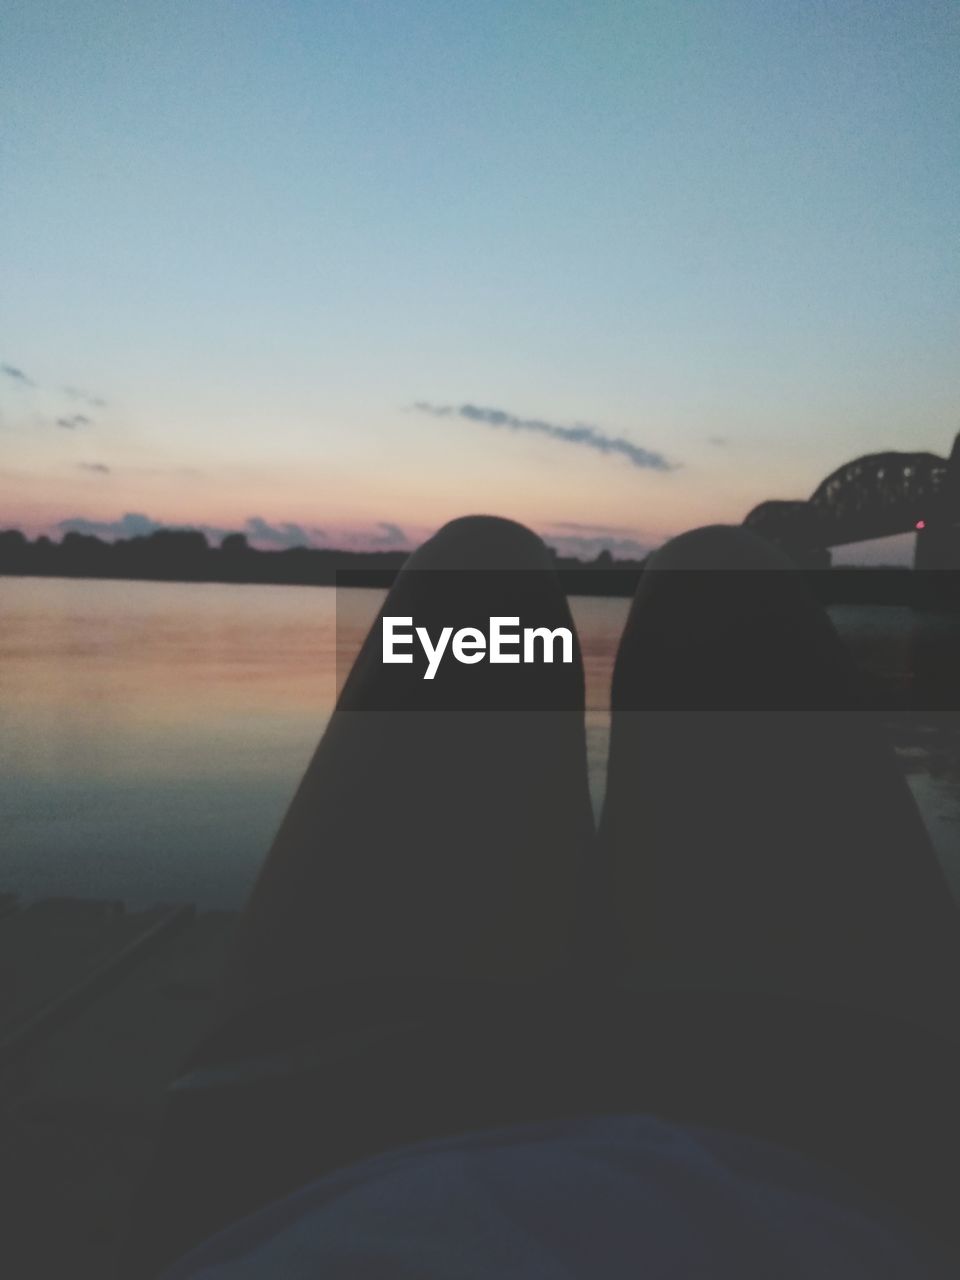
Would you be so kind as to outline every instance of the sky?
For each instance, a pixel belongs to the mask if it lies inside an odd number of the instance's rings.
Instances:
[[[951,0],[162,0],[0,0],[0,526],[57,534],[72,526],[119,537],[163,524],[246,531],[258,545],[412,546],[453,516],[481,510],[521,519],[570,554],[636,554],[695,524],[739,520],[762,499],[807,497],[826,474],[853,457],[887,448],[947,453],[960,424],[960,8]]]

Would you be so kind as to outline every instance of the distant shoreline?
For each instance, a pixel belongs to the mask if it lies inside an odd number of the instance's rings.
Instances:
[[[200,531],[164,529],[143,537],[107,542],[90,535],[68,531],[59,543],[43,536],[31,542],[19,529],[0,532],[0,575],[267,585],[389,587],[411,553],[405,550],[359,551],[299,547],[265,552],[250,546],[244,534],[230,534],[215,548]],[[644,564],[639,561],[614,561],[607,551],[591,562],[556,556],[553,561],[573,594],[632,596]]]
[[[410,554],[405,551],[352,551],[304,548],[264,552],[250,547],[242,534],[229,535],[219,547],[211,547],[202,532],[163,530],[149,536],[110,543],[91,536],[68,532],[59,544],[43,536],[31,542],[18,530],[0,531],[0,576],[231,584],[389,588]],[[828,604],[858,603],[957,609],[960,576],[946,571],[918,571],[905,567],[843,567],[803,571],[818,597]],[[615,560],[606,552],[589,562],[557,556],[553,559],[567,594],[628,599],[634,594],[645,563]]]

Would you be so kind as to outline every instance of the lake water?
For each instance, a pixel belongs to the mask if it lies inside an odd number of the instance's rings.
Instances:
[[[30,897],[57,895],[118,898],[133,906],[189,900],[203,907],[231,907],[241,903],[334,704],[338,634],[333,588],[0,578],[0,830],[3,844],[0,887]],[[960,732],[934,723],[890,730],[953,887],[960,895]],[[589,769],[595,805],[602,803],[611,666],[628,601],[580,597],[571,602],[586,660]],[[911,643],[918,628],[948,625],[904,609],[845,607],[831,611],[843,635],[888,681],[909,681]],[[355,651],[381,603],[382,592],[340,592],[340,645]]]

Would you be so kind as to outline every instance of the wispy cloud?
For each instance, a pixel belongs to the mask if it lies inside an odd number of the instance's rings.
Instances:
[[[61,532],[75,532],[110,538],[130,538],[140,536],[148,536],[164,527],[161,523],[141,513],[126,513],[120,519],[113,521],[98,521],[80,517],[75,517],[60,521],[57,527]]]
[[[411,546],[411,540],[405,530],[394,522],[383,521],[364,529],[346,529],[332,530],[327,539],[328,545],[335,548],[366,551],[405,550]]]
[[[0,372],[8,378],[22,386],[27,387],[32,387],[35,385],[23,370],[15,366],[5,363],[0,365]]]
[[[175,528],[195,530],[203,533],[212,543],[217,543],[233,530],[201,523],[165,523],[140,512],[129,512],[115,520],[99,520],[78,516],[63,520],[56,527],[61,532],[79,532],[109,539],[128,538],[148,536],[163,529]],[[288,549],[298,546],[311,547],[314,543],[314,536],[323,537],[323,529],[307,529],[294,522],[271,524],[259,516],[248,517],[241,527],[251,543],[276,549]],[[104,463],[78,463],[81,469],[102,474],[111,474],[111,468]]]
[[[81,462],[77,464],[80,469],[104,473],[121,474],[126,477],[134,476],[159,477],[174,477],[192,479],[205,477],[207,473],[199,469],[190,467],[124,467],[119,469],[100,462]]]
[[[408,542],[407,537],[403,529],[395,523],[382,521],[377,524],[377,531],[370,537],[370,545],[374,547],[396,549],[405,547]]]
[[[107,402],[102,396],[72,385],[42,388],[21,367],[8,363],[0,363],[0,375],[23,388],[31,388],[49,392],[57,396],[65,396],[90,408],[104,408]],[[92,420],[83,413],[68,413],[56,419],[56,425],[68,429],[90,425]]]
[[[728,438],[721,435],[713,435],[706,438],[709,443],[717,447],[725,447],[728,443]]]
[[[522,418],[501,409],[475,406],[471,404],[451,405],[439,405],[419,400],[413,406],[417,411],[439,417],[455,417],[497,428],[538,433],[566,443],[583,446],[605,454],[613,454],[625,457],[635,466],[658,471],[672,471],[679,465],[669,461],[659,452],[647,449],[623,437],[609,435],[596,426],[580,423],[568,426],[533,418]]]
[[[311,536],[301,525],[291,522],[285,522],[278,524],[271,524],[257,515],[247,519],[244,531],[252,541],[284,549],[288,549],[298,546],[310,546],[312,541]]]
[[[62,389],[63,393],[72,399],[77,400],[91,407],[98,408],[106,407],[107,402],[103,397],[74,386],[64,386]]]

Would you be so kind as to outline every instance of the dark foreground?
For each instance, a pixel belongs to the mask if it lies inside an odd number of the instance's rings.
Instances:
[[[163,1092],[181,1062],[211,1026],[223,962],[234,919],[233,913],[195,914],[191,908],[161,908],[128,914],[119,903],[54,898],[22,908],[8,898],[0,898],[0,1187],[4,1216],[0,1265],[5,1274],[23,1280],[50,1276],[99,1277],[108,1276],[132,1196],[152,1156]]]

